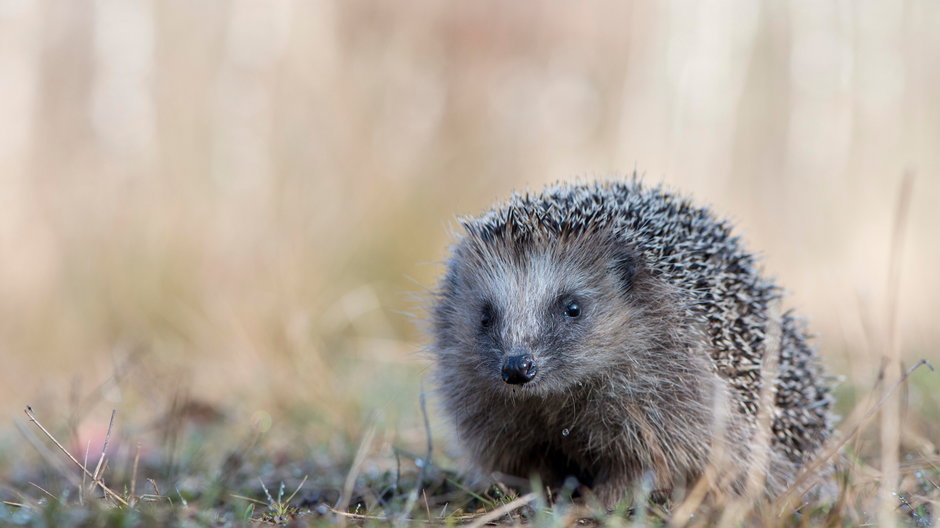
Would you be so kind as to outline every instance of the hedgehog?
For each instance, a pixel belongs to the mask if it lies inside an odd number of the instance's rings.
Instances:
[[[727,221],[662,186],[646,186],[635,174],[632,179],[552,185],[537,194],[516,194],[479,216],[459,219],[462,229],[452,249],[430,310],[432,372],[443,411],[456,430],[456,440],[479,474],[520,481],[536,478],[554,489],[573,484],[611,507],[642,483],[666,498],[688,490],[712,468],[709,491],[742,494],[755,481],[762,496],[775,496],[785,491],[831,435],[831,389],[800,318],[780,308],[783,291],[766,275]]]

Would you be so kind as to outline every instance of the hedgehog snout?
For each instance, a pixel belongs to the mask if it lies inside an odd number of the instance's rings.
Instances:
[[[502,378],[506,383],[516,385],[522,385],[532,380],[537,375],[537,367],[532,356],[529,354],[510,355],[504,359],[501,372]]]

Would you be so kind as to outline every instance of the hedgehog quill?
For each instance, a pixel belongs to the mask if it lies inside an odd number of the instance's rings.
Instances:
[[[726,221],[661,187],[646,187],[635,178],[631,181],[550,186],[538,194],[517,194],[480,216],[460,220],[464,231],[454,245],[431,311],[433,370],[443,407],[456,429],[459,442],[478,471],[527,479],[536,476],[554,488],[573,478],[610,507],[633,490],[641,478],[650,479],[654,490],[668,495],[690,488],[723,449],[725,465],[714,489],[740,494],[758,465],[764,494],[772,496],[785,490],[831,434],[831,396],[826,377],[799,321],[791,312],[774,312],[783,292],[759,271],[756,261]],[[770,438],[762,454],[756,442],[761,401],[769,402]],[[768,398],[760,399],[767,364],[775,365]],[[776,324],[777,340],[767,338]]]

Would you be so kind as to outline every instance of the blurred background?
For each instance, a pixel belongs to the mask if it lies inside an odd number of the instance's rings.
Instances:
[[[788,305],[806,316],[831,369],[860,391],[869,391],[891,339],[892,295],[897,295],[897,336],[907,365],[924,356],[938,362],[940,286],[940,4],[932,0],[788,3],[751,1],[589,2],[284,1],[0,0],[0,425],[8,443],[27,403],[52,422],[80,413],[84,423],[105,425],[113,407],[122,421],[143,423],[182,401],[263,430],[278,427],[285,413],[300,414],[322,438],[378,419],[390,433],[423,439],[418,399],[424,377],[422,305],[440,273],[457,215],[476,213],[514,190],[537,189],[550,181],[641,173],[649,183],[665,182],[734,219],[767,270],[790,291]],[[903,174],[915,176],[901,253],[893,256],[890,244]],[[937,394],[914,387],[908,396],[914,405],[937,408]],[[897,289],[888,280],[892,259],[901,266]],[[917,373],[927,388],[938,375]]]

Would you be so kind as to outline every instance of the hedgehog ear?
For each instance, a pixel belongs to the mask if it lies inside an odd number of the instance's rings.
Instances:
[[[630,290],[634,282],[635,277],[639,269],[640,264],[638,256],[635,252],[627,249],[617,251],[614,255],[611,268],[620,280],[621,285],[624,292]]]

